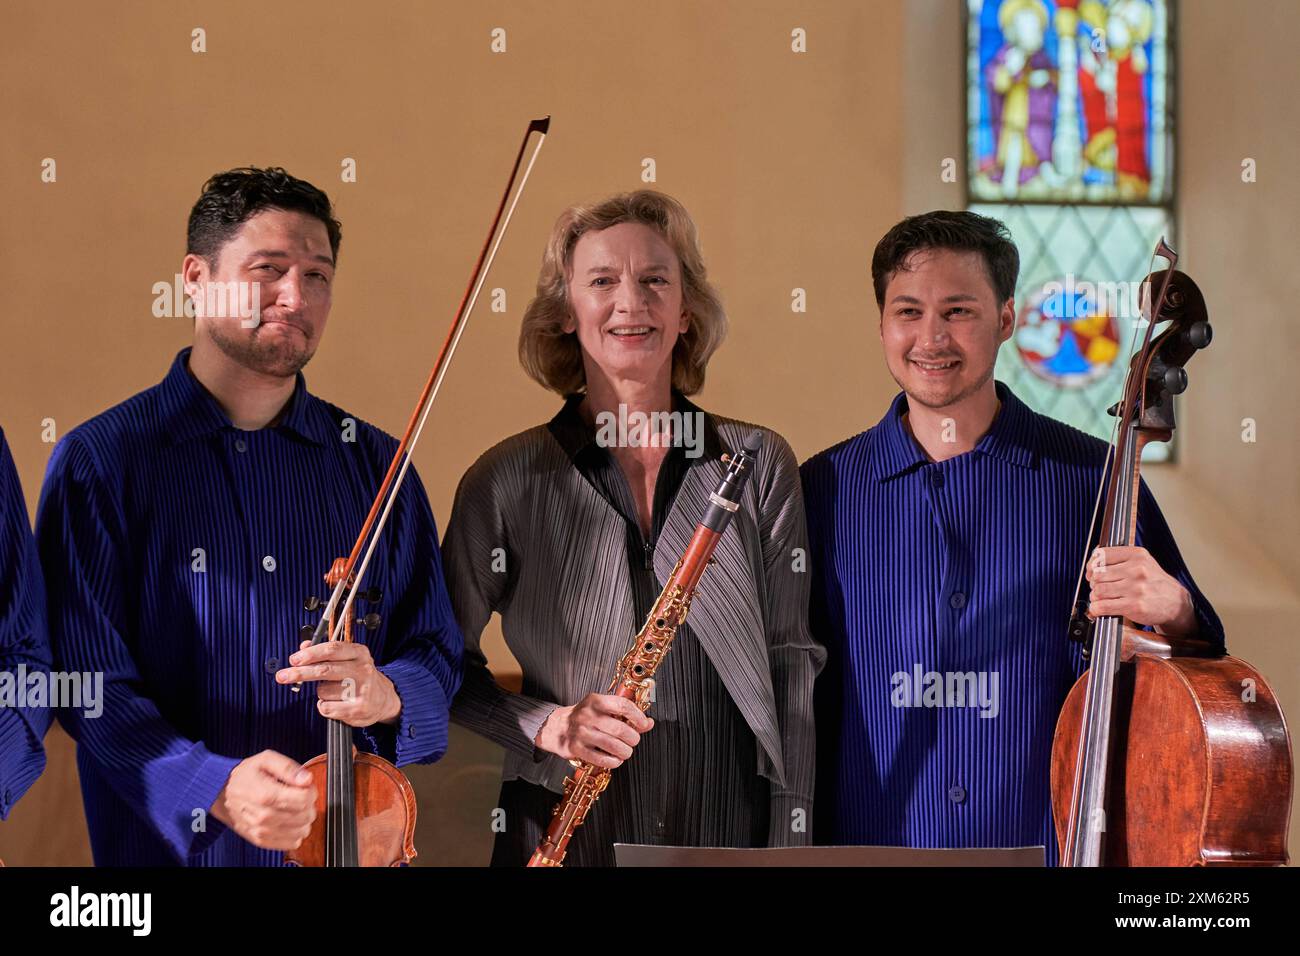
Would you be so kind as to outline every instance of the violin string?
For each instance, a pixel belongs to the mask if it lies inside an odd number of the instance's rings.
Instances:
[[[340,745],[341,741],[337,722],[330,720],[328,726],[333,760],[330,775],[331,803],[331,830],[335,837],[331,865],[338,866],[346,862],[346,843],[343,838],[345,808],[342,778],[344,756]]]
[[[334,831],[338,841],[334,848],[334,866],[347,865],[347,828],[346,813],[347,807],[343,802],[343,755],[339,746],[342,742],[339,738],[338,731],[334,730],[334,753],[337,758],[334,762]]]
[[[439,367],[433,387],[421,413],[418,424],[407,446],[399,472],[391,486],[383,509],[372,530],[366,550],[354,577],[354,584],[344,605],[342,618],[346,619],[378,542],[381,531],[385,525],[412,460],[412,456],[457,346],[468,323],[469,318],[518,204],[546,135],[541,133],[484,266],[479,275],[461,320],[457,325],[444,362]],[[335,625],[335,635],[341,627],[341,623]]]
[[[327,736],[326,785],[325,816],[325,865],[330,866],[333,862],[333,836],[334,816],[333,812],[334,796],[334,778],[336,758],[334,733],[330,724]]]
[[[332,758],[332,771],[329,775],[329,793],[328,816],[329,829],[331,840],[330,865],[336,865],[339,846],[337,831],[339,822],[338,763],[339,758],[337,734],[333,733],[333,725],[331,725],[330,746]]]
[[[343,800],[343,759],[337,727],[329,724],[334,736],[334,831],[338,841],[334,848],[334,866],[347,865],[347,828],[346,813],[347,807]]]
[[[334,770],[330,777],[330,798],[329,817],[331,837],[333,845],[331,854],[330,865],[337,865],[338,860],[339,842],[337,833],[339,822],[338,749],[337,735],[331,733],[334,759]]]

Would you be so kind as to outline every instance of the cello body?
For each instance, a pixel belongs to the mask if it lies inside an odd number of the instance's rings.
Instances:
[[[1102,866],[1172,866],[1285,865],[1288,860],[1286,841],[1292,795],[1292,763],[1288,729],[1271,687],[1251,665],[1234,657],[1166,657],[1141,652],[1120,664],[1116,677],[1113,750],[1108,783]],[[1069,693],[1056,727],[1051,762],[1052,810],[1059,843],[1065,845],[1088,674],[1084,673]]]

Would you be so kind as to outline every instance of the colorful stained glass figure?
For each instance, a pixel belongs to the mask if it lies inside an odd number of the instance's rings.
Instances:
[[[1001,347],[995,368],[995,377],[1008,383],[1030,407],[1106,440],[1110,438],[1113,420],[1105,410],[1120,397],[1136,326],[1141,320],[1141,281],[1151,266],[1151,253],[1158,238],[1174,236],[1172,218],[1165,208],[1121,205],[974,204],[972,211],[1004,221],[1020,251],[1021,265],[1016,293],[1017,325],[1011,340]],[[1157,442],[1147,445],[1143,460],[1166,460],[1171,445]]]
[[[1167,203],[1171,197],[1173,148],[1170,115],[1169,9],[1165,0],[968,0],[967,36],[968,188],[973,201],[1112,202]]]
[[[1083,387],[1106,376],[1120,352],[1119,334],[1115,316],[1109,303],[1100,301],[1095,293],[1095,284],[1087,282],[1075,284],[1072,277],[1047,283],[1030,294],[1020,312],[1014,337],[1014,343],[1025,366],[1034,374],[1061,388]]]

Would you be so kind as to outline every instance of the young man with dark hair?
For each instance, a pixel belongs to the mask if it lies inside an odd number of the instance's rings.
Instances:
[[[904,219],[879,242],[871,263],[886,363],[902,391],[877,425],[811,458],[802,467],[813,576],[811,611],[814,636],[828,647],[829,661],[817,687],[818,772],[816,824],[820,843],[933,847],[1047,846],[1049,863],[1058,857],[1049,797],[1050,750],[1057,716],[1071,686],[1086,666],[1067,633],[1078,569],[1088,543],[1093,504],[1106,457],[1105,443],[1028,408],[992,374],[998,349],[1013,333],[1018,254],[1001,222],[971,213],[941,211]],[[1222,647],[1220,621],[1193,581],[1145,483],[1139,495],[1136,548],[1103,548],[1100,561],[1089,563],[1090,615],[1123,615],[1169,636],[1196,636]]]
[[[37,537],[49,587],[50,626],[57,659],[68,670],[105,672],[103,714],[95,720],[67,711],[59,717],[75,740],[94,859],[100,865],[275,865],[306,836],[315,816],[315,793],[300,763],[325,750],[327,716],[354,727],[356,744],[399,764],[437,760],[447,747],[449,705],[460,684],[463,641],[449,606],[432,514],[418,477],[405,481],[364,585],[380,589],[381,625],[356,643],[299,644],[299,630],[318,616],[304,611],[304,598],[325,592],[324,574],[350,547],[397,446],[393,437],[308,393],[301,371],[320,343],[330,309],[341,232],[326,194],[280,169],[245,168],[212,176],[190,215],[183,278],[196,309],[193,346],[180,351],[164,381],[70,431],[51,456],[38,514]]]

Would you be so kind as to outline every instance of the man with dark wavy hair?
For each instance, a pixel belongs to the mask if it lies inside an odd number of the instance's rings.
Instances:
[[[195,309],[193,345],[180,351],[163,381],[70,431],[51,456],[38,514],[37,535],[50,590],[51,630],[58,660],[69,670],[105,671],[103,716],[93,720],[67,711],[59,717],[75,740],[95,863],[114,865],[275,865],[307,835],[315,816],[315,794],[301,763],[324,750],[327,717],[353,726],[357,745],[399,764],[437,760],[447,747],[448,708],[461,680],[462,639],[448,603],[432,514],[418,477],[404,483],[365,583],[380,588],[381,625],[358,643],[299,644],[299,628],[316,620],[303,609],[304,598],[323,591],[322,575],[347,551],[397,446],[393,437],[309,393],[301,372],[320,343],[330,309],[341,231],[325,193],[277,168],[242,168],[213,175],[191,212],[182,275]],[[302,681],[312,693],[291,692]]]
[[[828,665],[817,686],[819,840],[835,844],[928,847],[1016,847],[1043,844],[1052,863],[1057,850],[1049,803],[1049,764],[1054,725],[1066,695],[1086,664],[1067,634],[1079,564],[1088,545],[1093,502],[1106,457],[1106,444],[1029,408],[992,375],[999,346],[1013,334],[1019,255],[1002,223],[970,212],[939,211],[904,219],[876,246],[872,268],[885,360],[901,391],[877,425],[813,457],[802,466],[814,580],[810,607],[814,636],[828,646]],[[1137,546],[1104,548],[1088,567],[1091,616],[1122,615],[1170,636],[1196,636],[1221,648],[1224,634],[1213,609],[1194,584],[1152,495],[1143,483],[1137,509]]]

